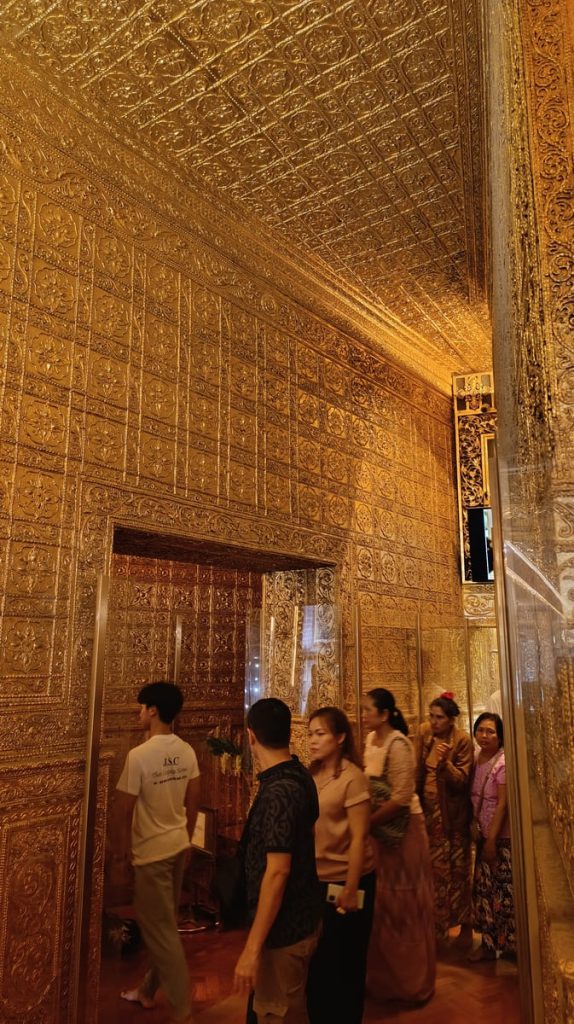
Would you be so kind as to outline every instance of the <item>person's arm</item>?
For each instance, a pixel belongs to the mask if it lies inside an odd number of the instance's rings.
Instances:
[[[347,808],[347,819],[351,840],[348,853],[348,864],[345,885],[337,900],[337,906],[347,911],[357,910],[357,890],[363,867],[365,850],[365,841],[369,831],[371,817],[369,799],[351,806]]]
[[[184,800],[187,823],[187,829],[189,840],[191,841],[195,827],[200,801],[201,791],[200,776],[189,780],[187,786]]]
[[[107,857],[110,861],[125,862],[126,871],[128,870],[131,851],[131,829],[133,814],[137,797],[122,790],[116,790],[112,802],[109,823],[107,831]]]
[[[415,786],[415,792],[422,796],[424,785],[424,772],[425,732],[424,725],[421,725],[415,735],[413,742],[413,751],[415,763],[415,776],[414,780]]]
[[[437,747],[439,759],[436,771],[442,774],[450,788],[463,790],[468,787],[474,759],[473,743],[470,737],[463,737],[454,751],[452,759],[448,759],[448,745],[440,743]],[[443,755],[442,746],[447,747],[447,753]]]
[[[496,860],[497,855],[496,846],[496,841],[503,826],[507,813],[507,792],[506,783],[502,783],[497,786],[497,805],[488,831],[488,835],[484,842],[481,853],[482,858],[488,863],[492,865]]]
[[[236,965],[234,980],[234,991],[239,992],[249,992],[254,988],[260,961],[262,947],[280,909],[291,868],[291,853],[267,853],[266,857],[266,867],[261,883],[255,917],[249,931],[245,945]]]
[[[371,815],[370,822],[371,827],[378,824],[385,823],[393,819],[402,811],[404,811],[404,805],[393,799],[389,799],[380,805],[375,812]]]
[[[121,790],[116,790],[107,826],[106,837],[105,865],[108,881],[117,886],[126,886],[131,884],[131,869],[130,865],[132,840],[132,821],[134,809],[137,798]]]

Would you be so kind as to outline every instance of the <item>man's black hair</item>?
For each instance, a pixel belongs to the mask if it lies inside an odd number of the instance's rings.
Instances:
[[[289,746],[291,725],[291,712],[284,702],[276,698],[263,698],[254,703],[249,710],[247,717],[247,725],[253,732],[259,743],[264,747],[271,749],[283,749]]]
[[[166,681],[156,681],[146,685],[139,691],[137,699],[138,703],[149,707],[156,707],[161,721],[165,724],[170,724],[181,709],[183,702],[183,695],[178,686]]]

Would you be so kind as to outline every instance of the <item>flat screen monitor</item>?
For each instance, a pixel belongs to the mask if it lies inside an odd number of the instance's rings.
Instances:
[[[477,507],[468,509],[468,525],[470,552],[471,573],[473,582],[489,582],[494,580],[492,537],[492,511],[490,507]]]

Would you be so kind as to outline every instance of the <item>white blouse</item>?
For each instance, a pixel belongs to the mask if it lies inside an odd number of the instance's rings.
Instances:
[[[415,762],[414,753],[411,741],[398,730],[393,730],[393,734],[389,735],[381,747],[376,744],[376,732],[369,733],[366,740],[364,755],[366,776],[381,777],[388,757],[388,768],[387,775],[391,788],[391,798],[403,806],[409,806],[411,813],[423,813],[419,798],[415,791]]]

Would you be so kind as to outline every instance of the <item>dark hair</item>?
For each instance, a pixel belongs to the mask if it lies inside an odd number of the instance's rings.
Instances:
[[[486,711],[480,714],[475,721],[473,728],[473,734],[476,738],[478,728],[484,720],[491,720],[495,725],[500,748],[504,746],[504,736],[503,723],[501,717],[496,713]]]
[[[309,724],[316,718],[321,718],[325,723],[330,732],[335,736],[344,735],[344,740],[339,749],[340,755],[340,760],[344,757],[362,769],[363,765],[357,751],[351,725],[346,715],[341,709],[331,706],[327,706],[315,710],[309,717]]]
[[[145,685],[139,692],[137,698],[138,703],[149,707],[156,707],[161,721],[165,724],[170,724],[181,709],[184,700],[182,692],[177,685],[166,681],[157,681]]]
[[[460,715],[460,710],[454,699],[452,694],[443,693],[438,697],[431,701],[429,707],[438,706],[446,714],[449,719],[454,719]]]
[[[400,710],[396,707],[395,698],[391,691],[384,688],[378,687],[367,692],[367,696],[371,699],[373,703],[379,712],[389,711],[389,723],[393,729],[399,730],[403,735],[408,736],[409,728]]]
[[[247,715],[247,725],[253,732],[258,742],[264,747],[271,749],[283,749],[289,746],[291,725],[291,712],[284,702],[276,698],[264,698],[255,702],[250,708]]]

